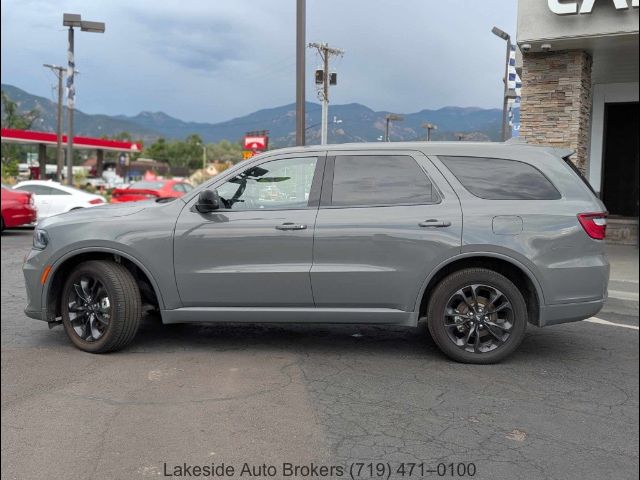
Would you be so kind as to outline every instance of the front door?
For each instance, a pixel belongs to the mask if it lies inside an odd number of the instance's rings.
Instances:
[[[313,300],[309,273],[311,268],[313,248],[313,236],[321,177],[324,167],[324,155],[304,153],[273,158],[252,164],[235,176],[214,183],[210,188],[217,188],[223,205],[213,213],[200,213],[194,208],[198,198],[191,199],[182,211],[177,221],[174,244],[174,258],[176,281],[184,307],[313,307]]]
[[[355,153],[349,152],[331,152],[328,158],[315,232],[314,261],[311,276],[316,307],[335,308],[380,308],[412,312],[422,286],[430,272],[444,260],[460,251],[462,218],[459,200],[447,182],[429,160],[421,152],[393,151]]]

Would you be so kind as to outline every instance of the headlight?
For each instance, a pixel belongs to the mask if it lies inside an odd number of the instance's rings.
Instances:
[[[44,230],[36,228],[34,231],[33,240],[33,247],[41,250],[45,249],[49,242],[49,238],[47,232]]]

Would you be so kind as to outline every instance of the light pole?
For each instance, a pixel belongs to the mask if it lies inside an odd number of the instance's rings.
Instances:
[[[384,141],[389,143],[390,139],[390,131],[389,133],[390,126],[390,122],[393,121],[401,121],[405,119],[401,116],[396,114],[387,114],[385,117],[385,132]]]
[[[63,139],[62,136],[62,112],[63,90],[63,85],[64,67],[49,64],[45,64],[42,66],[49,68],[56,76],[58,81],[57,92],[57,115],[56,132],[57,138],[56,153],[57,151],[56,160],[57,164],[56,171],[56,178],[58,182],[62,182],[62,173],[64,166],[64,154],[62,144]],[[46,171],[42,174],[44,179],[46,175]]]
[[[437,125],[436,125],[432,123],[426,123],[421,126],[427,130],[427,141],[431,141],[431,131],[437,129]]]
[[[502,122],[501,137],[503,142],[507,140],[507,124],[509,93],[509,85],[508,76],[511,47],[511,36],[497,27],[492,27],[492,33],[502,39],[506,41],[506,50],[505,67],[504,80],[503,103]]]
[[[87,21],[82,20],[80,14],[75,14],[63,13],[63,26],[68,27],[68,57],[67,80],[67,103],[68,117],[67,140],[67,183],[73,186],[73,120],[75,100],[75,93],[74,78],[75,70],[74,47],[74,28],[77,27],[86,32],[99,33],[104,33],[105,29],[105,24],[101,22]]]
[[[306,55],[306,0],[297,0],[296,5],[296,146],[305,146],[305,100],[305,77]]]

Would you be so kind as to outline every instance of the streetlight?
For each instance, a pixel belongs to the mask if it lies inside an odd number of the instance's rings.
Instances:
[[[427,141],[431,141],[431,132],[432,130],[436,130],[438,128],[437,125],[430,123],[426,123],[421,126],[427,130]]]
[[[389,130],[391,121],[402,121],[405,119],[401,116],[396,114],[389,114],[385,116],[385,132],[384,141],[389,143],[390,139],[390,135]]]
[[[501,136],[503,142],[507,140],[507,115],[509,96],[509,85],[508,78],[510,55],[511,49],[512,47],[510,35],[497,27],[494,26],[491,31],[495,35],[502,39],[506,42],[505,76],[504,77],[503,105],[502,124]]]
[[[68,57],[67,80],[67,100],[68,120],[67,143],[67,183],[73,186],[73,119],[75,99],[75,93],[74,78],[75,70],[74,47],[74,28],[80,28],[82,31],[94,33],[104,33],[105,29],[105,24],[101,22],[87,21],[81,19],[81,15],[77,14],[63,13],[63,26],[69,27],[68,34]]]

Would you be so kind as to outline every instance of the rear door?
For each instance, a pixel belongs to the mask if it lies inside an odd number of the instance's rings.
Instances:
[[[48,198],[49,206],[48,216],[56,215],[67,211],[75,205],[71,205],[76,203],[71,193],[55,187],[50,187],[50,194]]]
[[[413,311],[421,288],[430,272],[443,261],[460,251],[462,224],[461,208],[458,198],[448,183],[428,159],[419,151],[388,151],[332,152],[328,158],[322,191],[321,205],[317,217],[314,240],[314,258],[311,275],[314,298],[317,307],[333,308],[382,308]]]

